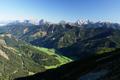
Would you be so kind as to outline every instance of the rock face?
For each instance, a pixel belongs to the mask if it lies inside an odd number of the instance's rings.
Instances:
[[[6,45],[6,42],[2,39],[0,39],[0,45]]]
[[[9,58],[7,54],[1,50],[0,51],[0,56],[5,58],[5,59],[9,60]]]

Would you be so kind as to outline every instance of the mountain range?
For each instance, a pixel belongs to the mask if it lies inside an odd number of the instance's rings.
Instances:
[[[0,66],[2,66],[0,70],[0,79],[5,80],[13,80],[14,78],[27,76],[32,75],[39,72],[43,72],[47,70],[47,69],[56,68],[55,70],[60,69],[56,67],[61,66],[60,68],[62,68],[62,64],[64,67],[64,64],[68,63],[68,66],[73,63],[73,66],[76,66],[80,67],[79,64],[82,65],[81,62],[84,63],[84,64],[89,63],[94,65],[96,63],[91,63],[96,61],[98,59],[93,59],[89,57],[96,55],[102,59],[101,55],[105,55],[107,53],[115,53],[116,49],[120,48],[120,24],[116,23],[104,22],[92,22],[88,20],[89,21],[79,21],[72,23],[67,22],[63,21],[59,23],[55,23],[43,22],[43,20],[42,19],[41,24],[34,24],[28,21],[22,22],[17,21],[9,23],[1,27],[0,28]],[[98,68],[99,70],[99,67],[94,66],[93,65],[94,69]],[[81,63],[76,63],[77,59]],[[107,63],[103,65],[107,68]],[[58,77],[57,80],[65,80],[63,79],[58,79]],[[113,64],[109,64],[107,61],[108,65],[112,65]],[[67,71],[66,75],[70,73],[68,72]],[[86,80],[86,77],[85,79],[83,78],[82,80]],[[96,79],[90,79],[93,80],[98,80]],[[52,79],[52,80],[56,80],[56,79]],[[70,79],[68,80],[72,80],[74,79]],[[92,62],[88,62],[91,61],[92,59]],[[118,64],[119,63],[115,64],[118,65]],[[71,66],[70,69],[72,69]],[[66,69],[67,68],[63,69],[66,70]],[[60,75],[59,72],[58,75]],[[83,60],[86,59],[85,61]],[[104,58],[103,61],[104,63]],[[54,74],[57,72],[53,73]],[[99,72],[98,75],[100,74]],[[33,79],[36,80],[38,79]],[[44,79],[47,80],[49,79]]]
[[[36,25],[29,23],[15,23],[9,24],[5,27],[3,28],[7,28],[9,33],[13,35],[17,38],[24,41],[36,46],[44,47],[49,48],[53,48],[55,49],[64,55],[70,57],[75,57],[86,56],[87,54],[98,53],[104,53],[104,52],[113,50],[120,47],[120,37],[119,39],[120,33],[119,34],[120,29],[120,25],[116,23],[102,22],[93,22],[89,21],[83,22],[81,23],[77,21],[78,22],[72,23],[66,23],[64,22],[56,24],[52,24],[47,22],[41,25]]]

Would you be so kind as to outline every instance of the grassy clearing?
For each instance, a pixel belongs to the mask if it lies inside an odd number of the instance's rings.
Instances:
[[[73,60],[69,58],[62,55],[56,53],[54,49],[50,49],[41,47],[37,47],[35,46],[33,47],[43,52],[49,54],[47,55],[55,56],[56,59],[59,60],[60,64],[55,65],[51,66],[45,66],[46,69],[56,68],[57,67],[64,64],[68,63],[72,61]]]

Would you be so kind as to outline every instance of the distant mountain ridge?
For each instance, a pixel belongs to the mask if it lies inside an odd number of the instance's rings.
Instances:
[[[91,52],[91,50],[95,53],[103,53],[108,50],[109,51],[114,50],[112,49],[119,48],[120,46],[120,32],[119,34],[120,28],[120,24],[107,22],[96,22],[88,21],[82,22],[78,21],[74,23],[69,23],[62,21],[61,23],[55,24],[50,23],[46,22],[45,22],[41,25],[36,25],[29,23],[20,23],[20,22],[15,24],[13,23],[6,26],[4,27],[7,28],[9,33],[10,33],[19,39],[23,40],[34,45],[39,46],[50,48],[54,48],[62,53],[64,54],[62,55],[73,56],[77,57],[82,55],[85,56]]]

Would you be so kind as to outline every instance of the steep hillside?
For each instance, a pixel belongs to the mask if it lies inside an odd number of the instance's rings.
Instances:
[[[104,52],[113,50],[120,47],[120,35],[119,30],[120,32],[120,26],[119,24],[105,23],[88,23],[90,24],[80,25],[82,26],[76,25],[72,25],[68,24],[64,25],[64,29],[61,30],[63,31],[54,32],[53,30],[53,34],[47,35],[46,36],[41,38],[41,37],[35,40],[31,41],[31,44],[41,46],[50,48],[54,48],[59,51],[63,53],[63,55],[72,56],[76,57],[85,56],[89,54],[98,53],[104,53]],[[57,25],[56,28],[58,28]]]
[[[72,62],[64,65],[55,69],[48,70],[44,72],[35,74],[35,75],[19,78],[14,79],[17,80],[119,80],[120,76],[120,68],[119,70],[120,64],[119,66],[120,62],[120,49],[116,49],[118,50],[115,50],[111,52],[97,55],[93,55],[89,57],[87,57],[83,59]]]
[[[61,65],[69,62],[72,61],[72,60],[66,57],[61,56],[63,55],[55,54],[57,53],[53,50],[48,49],[44,48],[41,48],[33,46],[17,39],[10,34],[6,33],[7,34],[1,34],[0,37],[0,67],[1,65],[0,72],[0,80],[12,80],[13,78],[25,76],[33,74],[38,72],[42,72],[48,69],[55,68]]]

